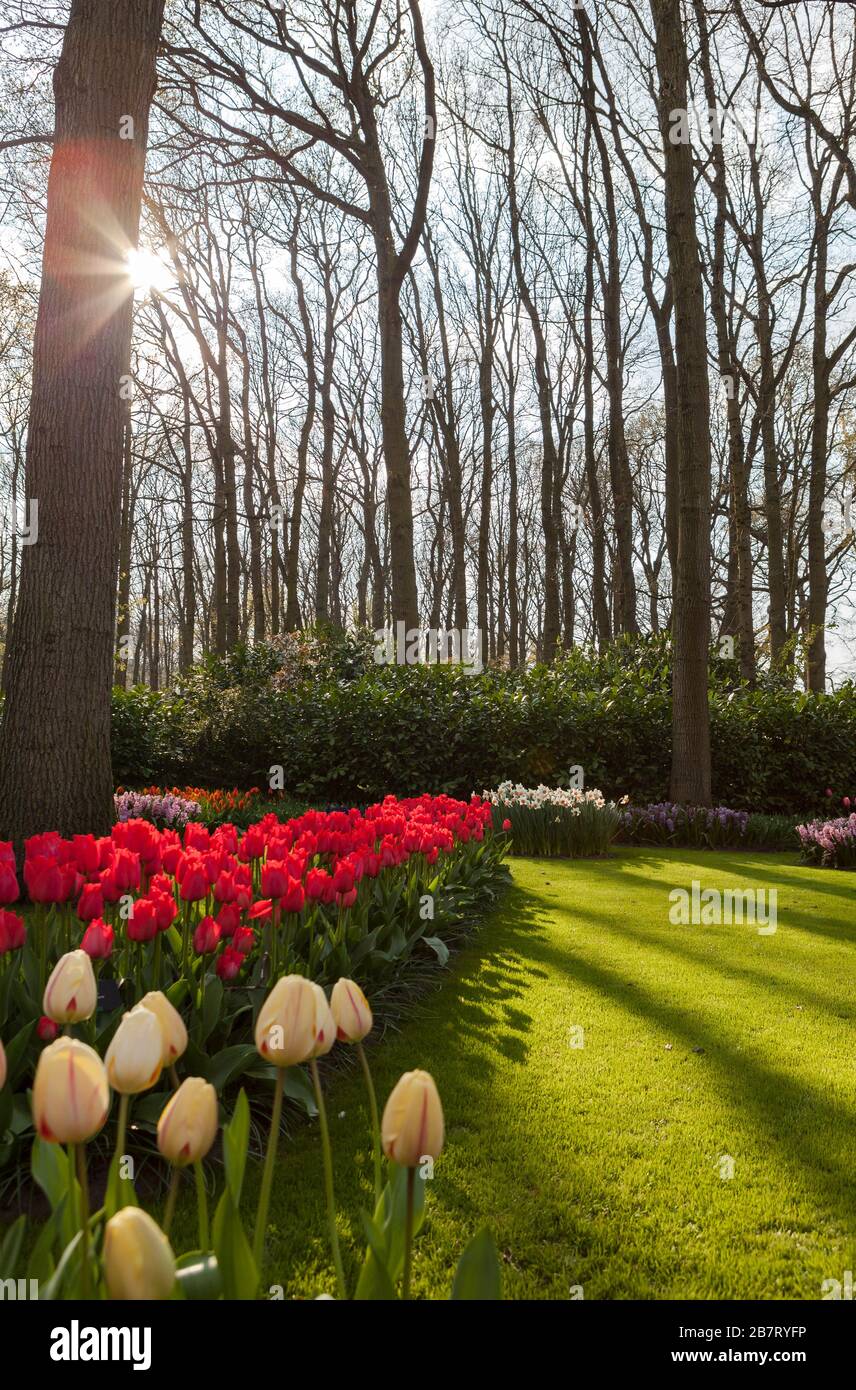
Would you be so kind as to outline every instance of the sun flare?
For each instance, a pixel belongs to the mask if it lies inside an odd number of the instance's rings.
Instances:
[[[129,250],[126,256],[128,275],[134,290],[145,293],[153,289],[162,292],[168,287],[171,278],[169,265],[158,254],[141,247]]]

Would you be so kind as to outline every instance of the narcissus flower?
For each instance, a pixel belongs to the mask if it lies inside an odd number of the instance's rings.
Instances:
[[[84,1142],[99,1132],[106,1120],[110,1104],[110,1092],[106,1069],[98,1054],[89,1046],[71,1037],[60,1037],[42,1051],[37,1065],[32,1094],[32,1108],[36,1130],[41,1137],[49,1142],[76,1143]]]
[[[149,1088],[156,1082],[162,1069],[163,1038],[160,1022],[155,1014],[140,1004],[123,1016],[105,1054],[105,1064],[110,1085],[121,1094],[133,1095]]]
[[[195,1162],[205,1157],[214,1141],[218,1127],[218,1113],[216,1092],[211,1084],[198,1077],[187,1077],[168,1102],[159,1119],[157,1132],[158,1146],[162,1155],[175,1165],[182,1166]]]
[[[169,1299],[174,1288],[176,1271],[174,1255],[168,1240],[151,1216],[138,1207],[125,1206],[106,1223],[104,1238],[103,1257],[104,1274],[111,1299],[152,1301]]]
[[[185,1053],[188,1043],[188,1034],[181,1016],[166,996],[161,991],[153,991],[146,994],[140,1002],[142,1006],[155,1015],[161,1028],[162,1042],[162,1061],[165,1066],[172,1064]]]
[[[289,975],[279,980],[263,1004],[257,1019],[255,1035],[256,1046],[263,1058],[279,1067],[297,1065],[329,1052],[335,1042],[336,1025],[323,989],[301,975]]]
[[[382,1120],[382,1142],[384,1153],[395,1162],[403,1166],[417,1167],[424,1158],[437,1159],[443,1147],[444,1123],[442,1107],[435,1083],[430,1074],[420,1069],[403,1074],[388,1098]]]
[[[355,1043],[362,1040],[370,1032],[373,1025],[373,1016],[367,1000],[362,990],[354,981],[340,977],[333,989],[330,1002],[330,1006],[337,1028],[337,1039]]]
[[[43,1000],[44,1013],[58,1024],[76,1023],[90,1018],[95,1011],[97,1000],[97,987],[90,957],[83,949],[77,949],[63,955],[56,964],[46,985]]]

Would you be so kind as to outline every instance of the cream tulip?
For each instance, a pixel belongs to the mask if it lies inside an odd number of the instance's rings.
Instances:
[[[417,1167],[424,1158],[437,1159],[443,1147],[444,1123],[441,1101],[434,1081],[430,1074],[419,1069],[403,1074],[389,1096],[382,1119],[382,1141],[385,1155],[402,1166]]]
[[[48,980],[43,997],[43,1013],[57,1024],[75,1023],[89,1019],[95,1011],[97,1000],[97,986],[90,956],[80,948],[63,955],[56,964]]]
[[[290,975],[279,980],[265,1001],[258,1016],[255,1033],[256,1046],[262,1057],[279,1068],[299,1064],[329,1052],[336,1040],[336,1025],[323,989],[301,975]]]
[[[132,1095],[148,1089],[157,1081],[162,1069],[163,1035],[160,1023],[156,1015],[142,1004],[124,1014],[105,1055],[105,1064],[110,1085],[120,1094]]]
[[[185,1166],[204,1158],[214,1141],[218,1127],[218,1109],[216,1091],[211,1084],[198,1077],[188,1077],[182,1082],[165,1107],[158,1122],[157,1134],[158,1146],[162,1155],[176,1166]]]
[[[44,1140],[63,1143],[82,1143],[94,1136],[103,1126],[110,1108],[110,1092],[106,1070],[98,1054],[89,1046],[73,1038],[61,1037],[44,1049],[38,1060],[32,1094],[32,1109],[37,1132]]]
[[[142,1006],[154,1013],[160,1022],[164,1043],[162,1061],[164,1066],[172,1065],[182,1056],[188,1046],[188,1036],[186,1027],[180,1015],[164,993],[158,991],[153,991],[146,994],[140,1002]]]
[[[339,1040],[354,1043],[362,1041],[372,1029],[373,1017],[369,1004],[361,988],[353,981],[346,978],[339,978],[331,993],[330,1008],[337,1027],[337,1036]]]
[[[106,1223],[103,1250],[103,1267],[109,1295],[112,1299],[152,1301],[169,1299],[174,1288],[176,1273],[175,1258],[168,1239],[150,1215],[138,1207],[125,1206]]]

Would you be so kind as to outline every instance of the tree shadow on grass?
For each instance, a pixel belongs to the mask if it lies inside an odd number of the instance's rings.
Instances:
[[[827,1126],[843,1135],[854,1130],[855,1106],[842,1104],[821,1096],[806,1083],[770,1069],[727,1043],[721,1032],[695,1017],[689,1018],[685,1009],[654,998],[643,986],[637,986],[628,997],[621,980],[612,972],[576,955],[568,956],[549,944],[536,945],[536,958],[592,989],[616,998],[627,1011],[683,1040],[688,1049],[704,1047],[705,1065],[714,1067],[724,1083],[724,1096],[736,1107],[751,1112],[756,1130],[769,1136],[771,1154],[811,1179],[818,1196],[853,1217],[852,1174],[850,1161],[835,1160],[824,1143]]]
[[[856,944],[856,878],[848,890],[846,886],[826,888],[823,884],[816,890],[835,898],[854,914],[851,922],[843,921],[826,923],[810,913],[788,905],[787,896],[797,890],[804,892],[814,891],[817,886],[816,879],[802,886],[789,875],[768,872],[761,879],[761,885],[768,893],[771,888],[777,891],[777,917],[781,927],[794,926],[797,930],[825,937],[840,944],[851,940]],[[690,888],[687,882],[668,885],[660,880],[653,881],[646,874],[623,868],[621,881],[633,880],[649,890],[661,886],[665,896],[671,887]],[[717,861],[726,874],[730,872],[736,880],[751,880],[752,874],[744,860],[723,858]],[[698,869],[707,876],[711,870],[707,861],[700,861]],[[664,862],[661,858],[658,862],[661,869]]]

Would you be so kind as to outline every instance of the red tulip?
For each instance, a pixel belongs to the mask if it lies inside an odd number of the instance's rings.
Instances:
[[[216,921],[221,930],[222,935],[228,938],[232,936],[241,923],[241,910],[235,902],[224,902],[216,916]]]
[[[123,894],[111,865],[101,870],[99,877],[103,898],[106,903],[113,904],[119,901]]]
[[[102,916],[104,908],[104,895],[100,881],[95,883],[88,883],[83,886],[77,906],[77,916],[82,921],[87,922]]]
[[[283,911],[289,913],[298,913],[302,911],[305,899],[305,892],[302,882],[298,879],[289,877],[286,889],[282,896],[281,905]]]
[[[249,921],[266,921],[270,919],[272,915],[272,902],[268,898],[257,902],[249,908],[247,916]]]
[[[288,882],[288,875],[285,865],[281,862],[273,862],[269,860],[262,866],[261,875],[261,891],[263,895],[272,899],[279,899],[286,890]]]
[[[102,959],[107,959],[112,955],[114,942],[114,931],[112,926],[97,917],[90,922],[81,941],[81,947],[93,960]]]
[[[29,895],[33,902],[42,903],[56,903],[64,901],[66,896],[66,886],[60,864],[55,859],[40,855],[25,860],[24,877]]]
[[[200,955],[211,954],[216,950],[220,940],[221,930],[212,917],[206,916],[200,922],[193,933],[193,946],[196,953]]]
[[[336,894],[336,902],[342,908],[348,909],[353,906],[357,899],[357,889],[355,887],[345,892]]]
[[[39,1020],[36,1031],[40,1040],[50,1043],[56,1039],[59,1033],[59,1026],[53,1020],[48,1017],[43,1015]]]
[[[334,892],[332,880],[324,869],[312,869],[307,872],[305,887],[306,896],[314,900],[331,901]]]
[[[502,823],[502,829],[505,833],[512,829],[512,824],[509,818],[505,818]]]
[[[190,902],[199,901],[207,897],[210,886],[207,872],[203,858],[195,852],[184,853],[183,859],[179,865],[177,877],[180,883],[180,896],[183,901]]]
[[[3,860],[0,864],[0,904],[8,904],[18,900],[20,892],[14,861],[10,862]]]
[[[248,861],[261,858],[265,850],[265,835],[260,826],[256,825],[250,827],[241,839],[238,852],[241,860]]]
[[[138,943],[150,942],[156,936],[158,929],[157,909],[155,903],[148,899],[142,898],[133,903],[132,912],[128,920],[126,931],[129,940]]]
[[[178,907],[171,892],[165,892],[159,891],[150,891],[149,898],[154,905],[158,932],[166,931],[175,919],[178,913]]]
[[[119,848],[115,851],[112,868],[114,879],[122,894],[139,889],[141,877],[140,866],[140,858],[138,854],[128,849]]]
[[[184,846],[185,850],[207,851],[210,846],[210,832],[202,823],[190,821],[185,827],[184,834]]]
[[[100,869],[100,851],[98,843],[94,835],[90,834],[74,835],[72,841],[75,862],[80,872],[86,875],[94,875]]]
[[[22,918],[16,914],[5,910],[0,910],[0,955],[13,950],[19,949],[24,943],[26,936],[26,929]]]
[[[217,959],[216,972],[220,979],[228,981],[236,978],[244,962],[244,956],[237,950],[231,946],[227,946]]]
[[[246,926],[236,928],[232,940],[232,947],[243,955],[249,954],[253,949],[255,945],[255,934],[252,928]]]

